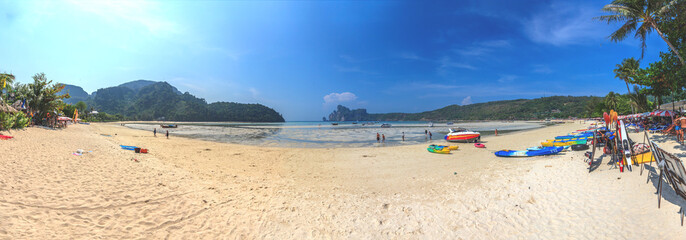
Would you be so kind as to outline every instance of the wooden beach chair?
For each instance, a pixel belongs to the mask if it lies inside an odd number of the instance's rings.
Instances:
[[[658,178],[658,208],[660,207],[662,192],[662,180],[663,176],[667,180],[674,190],[677,196],[686,202],[686,170],[684,167],[683,163],[679,158],[659,147],[654,141],[650,141],[651,151],[652,151],[657,162],[658,168],[661,170]],[[682,205],[679,212],[681,219],[681,224],[683,227],[684,215],[684,210]]]

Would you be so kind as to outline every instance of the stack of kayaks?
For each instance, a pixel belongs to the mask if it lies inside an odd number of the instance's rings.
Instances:
[[[495,152],[495,155],[501,157],[525,157],[540,156],[556,154],[560,152],[565,148],[563,147],[544,147],[537,150],[520,151],[508,150],[503,150]]]
[[[548,140],[544,142],[541,142],[541,146],[546,147],[552,147],[569,146],[579,144],[586,144],[589,139],[593,139],[592,138],[584,137],[578,137],[576,138],[558,139],[552,140]]]
[[[451,150],[457,150],[458,148],[458,146],[451,146],[435,145],[431,144],[433,145],[428,145],[430,146],[426,149],[430,152],[435,153],[445,154],[449,154]]]

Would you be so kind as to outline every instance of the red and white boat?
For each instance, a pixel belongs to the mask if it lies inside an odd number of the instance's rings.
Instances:
[[[449,133],[445,136],[445,140],[451,142],[478,142],[480,139],[480,133],[467,130],[463,128],[459,128],[455,129],[450,128],[450,133]]]

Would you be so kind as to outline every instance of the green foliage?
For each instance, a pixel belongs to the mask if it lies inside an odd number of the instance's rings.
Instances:
[[[78,110],[79,114],[85,114],[87,109],[87,104],[81,100],[74,105]]]
[[[36,122],[41,123],[48,113],[52,113],[56,112],[62,103],[61,99],[65,98],[69,98],[69,94],[58,95],[57,93],[61,91],[65,86],[61,84],[51,84],[52,80],[47,80],[44,73],[40,73],[33,75],[34,83],[28,85],[29,92],[27,97],[29,106],[32,111],[36,111]]]
[[[654,31],[658,33],[673,51],[681,60],[683,66],[684,60],[679,56],[677,51],[669,40],[668,41],[658,27],[659,19],[674,12],[677,1],[651,0],[615,0],[606,6],[601,10],[610,14],[595,18],[610,24],[619,22],[623,25],[609,36],[612,41],[618,42],[626,39],[634,31],[634,38],[641,40],[641,59],[644,56],[646,48],[646,39],[648,34]]]
[[[8,130],[12,128],[14,126],[15,122],[15,118],[13,114],[11,113],[0,112],[0,129]]]
[[[76,109],[76,106],[68,104],[63,104],[61,107],[61,111],[64,115],[65,116],[72,118],[74,117],[74,113]]]
[[[27,127],[30,121],[30,117],[28,117],[25,113],[21,112],[16,112],[18,113],[14,114],[15,121],[14,122],[13,128],[17,129],[21,129]]]
[[[84,118],[83,119],[88,122],[104,122],[121,121],[128,120],[127,118],[120,114],[113,115],[102,112],[97,113],[99,114],[89,114]]]

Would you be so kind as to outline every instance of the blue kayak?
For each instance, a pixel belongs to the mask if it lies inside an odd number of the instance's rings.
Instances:
[[[558,136],[554,138],[556,139],[561,139],[578,138],[591,137],[594,135],[591,133],[582,133],[584,134],[567,135],[563,136]]]
[[[538,150],[523,151],[503,150],[495,152],[495,155],[501,157],[526,157],[539,156],[556,154],[560,152],[565,148],[563,147],[545,147]]]
[[[136,150],[134,149],[139,147],[133,146],[120,145],[121,148],[125,150]]]

